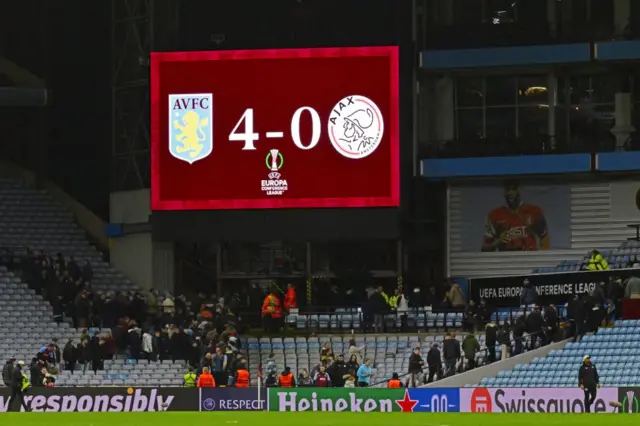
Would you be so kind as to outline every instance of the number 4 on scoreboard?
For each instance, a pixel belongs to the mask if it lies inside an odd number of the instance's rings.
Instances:
[[[258,133],[254,133],[254,113],[253,108],[247,108],[244,113],[235,126],[229,135],[229,141],[244,141],[243,150],[256,150],[255,144],[253,143],[259,139]],[[244,123],[244,133],[239,133],[239,127]]]

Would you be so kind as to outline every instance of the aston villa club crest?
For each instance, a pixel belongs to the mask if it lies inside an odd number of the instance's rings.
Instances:
[[[212,153],[213,145],[213,94],[170,94],[168,103],[169,113],[169,151],[175,158],[192,164],[207,157]]]

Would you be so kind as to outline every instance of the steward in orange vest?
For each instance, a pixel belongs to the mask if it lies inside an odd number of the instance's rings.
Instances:
[[[239,388],[248,388],[250,380],[250,375],[247,370],[246,359],[242,359],[240,364],[236,372],[235,386]]]
[[[289,367],[285,367],[284,371],[282,373],[279,378],[279,387],[282,388],[290,388],[295,387],[295,381],[294,376],[291,372]]]
[[[294,309],[298,307],[297,302],[296,292],[295,289],[292,284],[288,284],[288,288],[286,293],[284,297],[284,304],[285,312],[288,314],[293,307]]]
[[[210,373],[208,368],[204,367],[203,370],[202,374],[198,377],[197,386],[198,388],[209,387],[215,387],[215,381],[213,377]]]
[[[392,379],[387,382],[387,387],[390,388],[401,388],[402,386],[401,382],[399,379],[398,373],[393,373],[392,378]]]
[[[278,319],[282,318],[282,308],[280,300],[277,295],[272,291],[264,300],[262,308],[262,317],[270,316],[271,318]]]

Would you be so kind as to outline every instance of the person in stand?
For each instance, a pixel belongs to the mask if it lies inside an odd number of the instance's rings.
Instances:
[[[372,365],[372,360],[368,359],[360,366],[357,372],[358,383],[358,387],[368,387],[371,383],[371,377],[373,373],[371,365]]]
[[[434,381],[434,377],[437,375],[438,379],[442,379],[442,362],[440,350],[439,351],[438,346],[435,342],[430,349],[427,354],[427,361],[429,373],[427,383],[430,383]]]
[[[193,367],[189,367],[187,372],[184,377],[183,383],[183,387],[190,388],[195,388],[197,379]]]
[[[514,350],[513,355],[517,355],[523,353],[523,346],[524,334],[526,331],[526,320],[524,315],[520,315],[516,320],[513,328],[514,346]]]
[[[504,360],[511,356],[511,351],[510,332],[508,324],[503,324],[498,331],[497,336],[497,341],[500,346],[501,350],[501,360]]]
[[[206,368],[206,367],[202,369],[202,373],[198,378],[197,382],[197,386],[198,388],[209,387],[215,387],[215,381],[213,377],[208,368]]]
[[[447,377],[453,376],[456,372],[456,365],[457,361],[461,358],[461,353],[460,344],[453,333],[449,333],[445,338],[443,345],[443,353],[445,361],[446,369],[444,376]]]
[[[282,308],[280,300],[275,291],[271,291],[266,297],[263,302],[262,309],[263,329],[268,333],[275,333],[279,331],[280,327],[280,323],[282,316]]]
[[[539,340],[539,347],[546,345],[546,336],[544,332],[545,325],[543,317],[540,310],[540,306],[534,306],[532,312],[528,314],[525,320],[528,333],[531,335],[531,349],[535,349],[536,342]]]
[[[589,413],[591,406],[595,400],[597,395],[597,390],[600,386],[599,377],[595,364],[591,363],[590,356],[586,354],[583,359],[583,363],[580,368],[578,378],[579,386],[584,392],[584,400],[585,412]]]
[[[31,385],[27,376],[23,371],[24,361],[18,361],[14,369],[11,385],[11,395],[7,411],[10,411],[14,405],[16,400],[18,400],[20,404],[24,409],[24,411],[32,411],[26,404],[24,400],[24,395]]]
[[[3,366],[2,375],[3,382],[7,387],[11,387],[11,384],[15,367],[14,362],[15,364],[15,359],[16,358],[12,357],[7,360],[7,361],[5,365]]]
[[[402,384],[400,380],[399,381],[399,377],[398,373],[393,373],[392,377],[387,383],[387,388],[401,388],[402,386]]]
[[[286,366],[285,367],[278,380],[279,387],[282,388],[292,388],[296,386],[295,379],[293,373],[291,373],[291,371],[290,367]]]
[[[284,296],[284,304],[285,314],[289,314],[291,309],[298,309],[296,291],[292,283],[287,284],[287,290]]]
[[[319,370],[316,374],[314,378],[314,383],[316,387],[331,387],[331,380],[329,375],[325,370],[325,368],[322,364],[319,368]]]
[[[475,360],[477,352],[480,350],[480,345],[477,339],[473,333],[468,333],[465,337],[462,343],[462,350],[467,361],[469,370],[475,368],[476,364],[476,360]]]
[[[242,358],[237,368],[235,375],[235,386],[238,388],[248,388],[250,381],[250,374],[248,370],[245,358]]]
[[[422,373],[424,365],[424,362],[421,356],[419,347],[416,347],[411,355],[410,354],[408,372],[410,376],[407,387],[419,387],[422,383]]]
[[[487,323],[485,330],[486,330],[486,344],[488,356],[487,363],[492,363],[496,361],[496,352],[495,347],[497,343],[497,334],[498,328],[494,321]]]

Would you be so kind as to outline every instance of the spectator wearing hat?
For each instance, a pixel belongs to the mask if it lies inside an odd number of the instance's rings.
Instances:
[[[589,355],[585,355],[583,358],[583,363],[579,370],[579,377],[578,375],[579,386],[584,392],[584,400],[585,412],[589,413],[590,409],[596,398],[597,394],[597,390],[600,386],[599,377],[596,367],[591,361]]]

